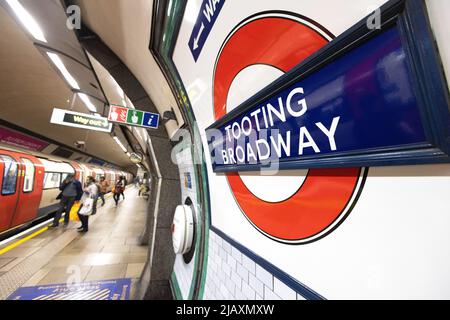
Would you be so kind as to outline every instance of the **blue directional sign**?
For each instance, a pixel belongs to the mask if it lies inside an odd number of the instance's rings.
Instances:
[[[274,162],[278,162],[278,168],[284,169],[351,166],[396,165],[445,162],[450,162],[450,118],[447,94],[439,63],[429,57],[415,65],[410,62],[419,60],[421,56],[411,56],[413,43],[405,42],[401,25],[390,25],[373,37],[355,42],[356,37],[349,33],[324,49],[311,60],[300,65],[209,127],[207,133],[214,171],[218,172],[255,170],[265,166],[273,167]],[[422,42],[432,44],[432,36],[422,34]],[[425,71],[438,78],[431,85]],[[341,50],[351,42],[351,49]],[[330,61],[333,51],[338,53]],[[427,65],[426,69],[421,71],[422,64]],[[357,33],[362,28],[355,28]]]
[[[75,284],[71,285],[65,284],[59,284],[43,285],[19,288],[12,295],[8,297],[8,300],[90,300],[129,300],[131,284],[131,279],[127,278],[128,279],[120,279],[96,281]]]
[[[193,29],[189,42],[189,46],[193,56],[194,60],[197,61],[203,47],[214,24],[224,4],[225,0],[204,0],[200,8],[200,11]]]

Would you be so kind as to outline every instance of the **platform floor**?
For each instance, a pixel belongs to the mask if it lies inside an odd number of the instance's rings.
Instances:
[[[0,299],[6,299],[14,292],[21,287],[43,286],[52,284],[77,283],[127,278],[131,278],[130,298],[134,300],[137,289],[139,279],[147,258],[148,247],[139,245],[139,237],[143,231],[145,225],[147,204],[146,200],[138,196],[138,190],[134,187],[130,187],[125,192],[125,200],[121,200],[117,208],[110,194],[107,198],[106,204],[102,207],[99,200],[97,215],[90,217],[90,231],[84,234],[78,233],[76,229],[81,223],[71,221],[68,228],[64,229],[61,224],[58,229],[48,229],[44,226],[34,231],[36,235],[28,239],[32,233],[0,246],[0,250],[11,247],[19,241],[19,245],[0,255]]]

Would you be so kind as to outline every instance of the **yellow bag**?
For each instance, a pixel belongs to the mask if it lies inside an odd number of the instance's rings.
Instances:
[[[81,205],[81,204],[79,201],[72,206],[70,213],[70,220],[73,221],[80,221],[78,216],[78,212]]]

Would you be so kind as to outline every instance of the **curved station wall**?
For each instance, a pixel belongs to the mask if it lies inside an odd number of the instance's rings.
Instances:
[[[196,206],[206,217],[207,254],[202,265],[195,259],[187,261],[183,255],[177,255],[171,282],[178,299],[402,299],[450,297],[448,288],[450,260],[445,253],[448,241],[450,172],[449,160],[426,160],[392,157],[390,153],[357,160],[362,144],[388,143],[398,148],[423,138],[420,113],[410,109],[418,92],[408,83],[422,80],[409,73],[404,32],[384,25],[379,34],[367,43],[354,45],[354,55],[334,61],[330,50],[356,32],[354,26],[367,21],[366,34],[376,33],[378,17],[383,25],[387,6],[395,6],[395,1],[367,0],[350,3],[346,1],[276,1],[188,1],[184,9],[180,4],[172,6],[171,27],[179,25],[178,33],[167,27],[163,33],[171,39],[162,43],[173,50],[159,51],[160,59],[173,83],[174,91],[184,98],[183,105],[192,120],[192,131],[203,147],[183,145],[178,154],[183,203],[189,198],[197,204],[198,192],[207,192],[207,207]],[[292,139],[300,139],[300,155],[312,155],[355,148],[355,153],[337,155],[334,161],[348,164],[328,167],[321,157],[313,158],[307,166],[300,161],[277,172],[264,175],[254,166],[226,170],[227,165],[263,157],[264,148],[222,150],[220,165],[212,162],[207,128],[219,129],[224,138],[237,139],[253,126],[268,124],[286,134],[285,124],[277,120],[299,114],[302,101],[292,93],[288,103],[281,94],[266,104],[261,97],[289,81],[289,72],[296,68],[300,72],[316,62],[315,55],[319,50],[322,58],[329,59],[327,72],[309,71],[310,81],[305,80],[303,87],[309,109],[303,116],[305,126],[301,129],[288,125]],[[421,9],[436,41],[444,70],[440,69],[445,94],[449,94],[443,74],[450,66],[448,41],[442,36],[449,20],[445,16],[450,10],[446,1],[410,1]],[[192,154],[207,163],[202,165],[192,162]],[[414,19],[411,7],[403,10]],[[241,110],[246,110],[248,118],[243,120]],[[284,145],[271,141],[281,149]]]

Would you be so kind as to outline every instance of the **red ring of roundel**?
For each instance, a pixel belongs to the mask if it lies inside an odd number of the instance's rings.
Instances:
[[[345,168],[343,169],[313,169],[309,171],[308,175],[301,188],[287,200],[276,203],[265,202],[254,195],[244,184],[238,173],[230,173],[226,175],[231,189],[238,204],[249,221],[261,232],[270,237],[283,242],[304,242],[327,229],[337,220],[345,218],[345,210],[357,186],[361,168]],[[216,121],[226,114],[226,104],[228,92],[233,80],[242,69],[255,64],[264,64],[272,66],[286,72],[328,43],[328,40],[317,31],[293,18],[278,15],[268,16],[265,13],[264,17],[254,18],[244,23],[232,33],[222,48],[217,61],[214,76],[214,109]]]

